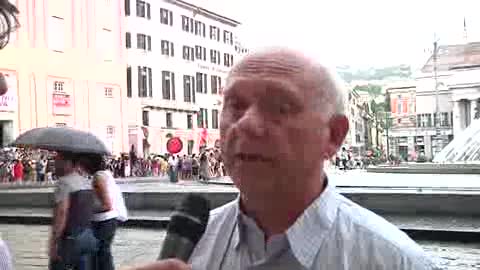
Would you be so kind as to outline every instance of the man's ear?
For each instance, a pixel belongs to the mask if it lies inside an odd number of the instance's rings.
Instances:
[[[329,122],[330,138],[327,148],[327,153],[329,157],[331,157],[336,154],[338,149],[341,147],[348,132],[349,128],[349,123],[348,118],[344,115],[333,115]]]

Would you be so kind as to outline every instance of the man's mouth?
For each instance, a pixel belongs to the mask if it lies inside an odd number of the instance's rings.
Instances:
[[[237,154],[235,156],[242,161],[247,162],[271,162],[272,160],[272,159],[259,154],[241,153]]]

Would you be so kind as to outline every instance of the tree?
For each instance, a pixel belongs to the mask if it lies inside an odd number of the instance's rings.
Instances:
[[[353,88],[354,91],[357,91],[366,92],[371,96],[375,98],[376,97],[380,96],[382,93],[382,87],[379,85],[372,84],[369,84],[365,85],[358,85]]]

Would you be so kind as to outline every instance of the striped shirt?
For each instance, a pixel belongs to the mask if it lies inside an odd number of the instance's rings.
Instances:
[[[329,183],[324,191],[303,213],[285,233],[274,236],[266,243],[264,234],[253,220],[240,212],[238,199],[226,205],[212,211],[206,232],[195,249],[190,261],[194,270],[241,270],[246,269],[253,270],[260,269],[264,270],[277,269],[299,270],[310,269],[326,269],[345,270],[349,269],[428,270],[439,269],[428,255],[423,251],[421,247],[395,226],[372,212],[354,203],[335,191]]]
[[[8,247],[4,241],[0,239],[0,270],[13,270],[12,258],[9,251]]]

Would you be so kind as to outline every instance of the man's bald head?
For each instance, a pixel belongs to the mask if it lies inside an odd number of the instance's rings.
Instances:
[[[292,83],[310,93],[312,98],[310,104],[313,110],[324,110],[326,105],[332,105],[331,111],[335,114],[344,115],[344,98],[343,91],[332,74],[328,69],[305,54],[298,51],[283,47],[272,47],[253,52],[246,56],[232,68],[227,79],[227,84],[230,82],[228,78],[248,74],[254,74],[259,77],[266,76],[287,76],[292,78]]]

